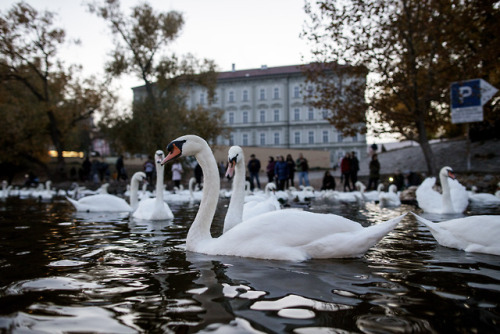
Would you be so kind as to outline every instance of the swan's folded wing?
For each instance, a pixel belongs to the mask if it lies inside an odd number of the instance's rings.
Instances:
[[[416,196],[419,207],[425,211],[434,211],[433,208],[440,207],[442,206],[442,195],[437,192],[432,188],[435,183],[435,177],[431,177],[425,179],[420,186],[416,189]]]

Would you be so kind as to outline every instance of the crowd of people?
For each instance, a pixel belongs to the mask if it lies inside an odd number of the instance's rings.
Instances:
[[[309,162],[300,152],[298,158],[294,160],[291,154],[274,156],[270,156],[264,170],[262,164],[255,154],[251,154],[247,166],[247,179],[250,183],[251,190],[262,189],[260,177],[261,172],[265,171],[267,178],[267,182],[272,182],[276,184],[278,190],[284,190],[290,187],[305,187],[310,186],[309,175]],[[118,181],[129,181],[122,154],[117,158],[115,166],[116,171],[111,175],[109,165],[98,157],[94,157],[92,161],[87,155],[78,172],[80,180],[96,183],[107,182],[112,178]],[[338,165],[334,166],[333,171],[340,169],[340,184],[344,192],[356,191],[356,184],[360,167],[355,151],[345,153]],[[380,180],[380,164],[375,148],[371,145],[369,154],[370,158],[368,165],[369,169],[367,190],[376,190]],[[397,186],[398,190],[402,190],[410,186],[420,184],[422,179],[418,174],[408,171],[402,172],[398,170],[390,181]],[[174,187],[180,188],[184,172],[181,162],[177,162],[171,165],[172,182]],[[155,177],[155,164],[153,159],[150,155],[142,166],[148,183],[153,186]],[[336,190],[337,183],[331,169],[324,172],[320,190]],[[203,177],[201,167],[197,164],[193,171],[198,188],[202,189]],[[219,163],[220,176],[225,177],[225,167],[223,162]],[[294,181],[297,175],[297,182]]]

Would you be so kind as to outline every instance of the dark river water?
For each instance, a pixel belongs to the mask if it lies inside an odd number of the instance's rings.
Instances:
[[[0,333],[293,333],[500,333],[500,256],[470,253],[440,246],[425,226],[419,224],[412,215],[407,215],[397,227],[361,258],[349,259],[312,260],[299,263],[204,255],[188,252],[184,248],[187,231],[198,209],[197,205],[170,205],[176,217],[172,222],[153,222],[135,221],[126,214],[95,214],[77,213],[65,199],[56,199],[49,203],[10,198],[0,204]],[[415,205],[404,205],[395,209],[380,208],[374,203],[364,205],[344,204],[312,205],[309,210],[317,212],[332,212],[360,222],[364,226],[411,211],[422,213]],[[213,236],[220,234],[228,200],[222,199],[212,228]],[[465,215],[500,214],[499,208],[470,208]]]

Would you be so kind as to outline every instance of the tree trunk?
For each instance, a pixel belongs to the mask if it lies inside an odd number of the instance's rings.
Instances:
[[[418,141],[422,150],[426,163],[429,176],[437,176],[437,172],[435,158],[431,147],[428,140],[427,133],[423,120],[417,120],[418,136]]]

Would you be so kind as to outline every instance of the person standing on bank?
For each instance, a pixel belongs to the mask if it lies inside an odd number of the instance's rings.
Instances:
[[[380,163],[379,163],[377,154],[374,154],[369,164],[369,181],[368,185],[367,190],[374,190],[377,188],[379,180],[380,174]],[[373,189],[372,187],[373,184]]]
[[[343,190],[345,193],[347,187],[348,191],[352,190],[350,186],[350,172],[351,168],[350,164],[351,160],[350,155],[349,153],[346,153],[341,162],[340,166],[343,182]]]
[[[123,155],[120,155],[117,160],[115,166],[117,174],[117,181],[123,180],[126,181],[128,177],[124,166]]]
[[[302,153],[299,153],[299,157],[296,161],[296,169],[299,175],[299,180],[298,185],[308,186],[310,185],[308,177],[308,172],[309,168],[307,159],[304,158]]]
[[[269,158],[268,166],[267,164],[266,172],[268,177],[268,181],[269,183],[274,182],[275,171],[275,165],[276,163],[273,157],[271,155]]]
[[[288,168],[287,164],[284,160],[284,156],[277,156],[277,161],[275,165],[275,174],[277,181],[277,189],[280,190],[284,190],[285,183],[288,178]]]
[[[171,169],[172,173],[172,178],[175,187],[179,188],[182,177],[183,170],[182,166],[180,162],[177,162],[173,164]]]
[[[294,187],[294,183],[295,167],[296,165],[291,155],[292,154],[288,154],[286,160],[288,171],[288,177],[285,184],[286,188],[289,188],[290,186]]]
[[[252,191],[253,191],[255,187],[254,180],[255,180],[257,188],[261,190],[261,187],[259,177],[259,173],[261,168],[261,164],[259,160],[256,158],[255,154],[251,154],[250,159],[247,165],[248,170],[250,175],[250,186]]]
[[[351,152],[350,169],[349,167],[350,173],[350,178],[352,185],[352,189],[356,189],[356,185],[355,184],[358,180],[359,162],[354,151]]]

